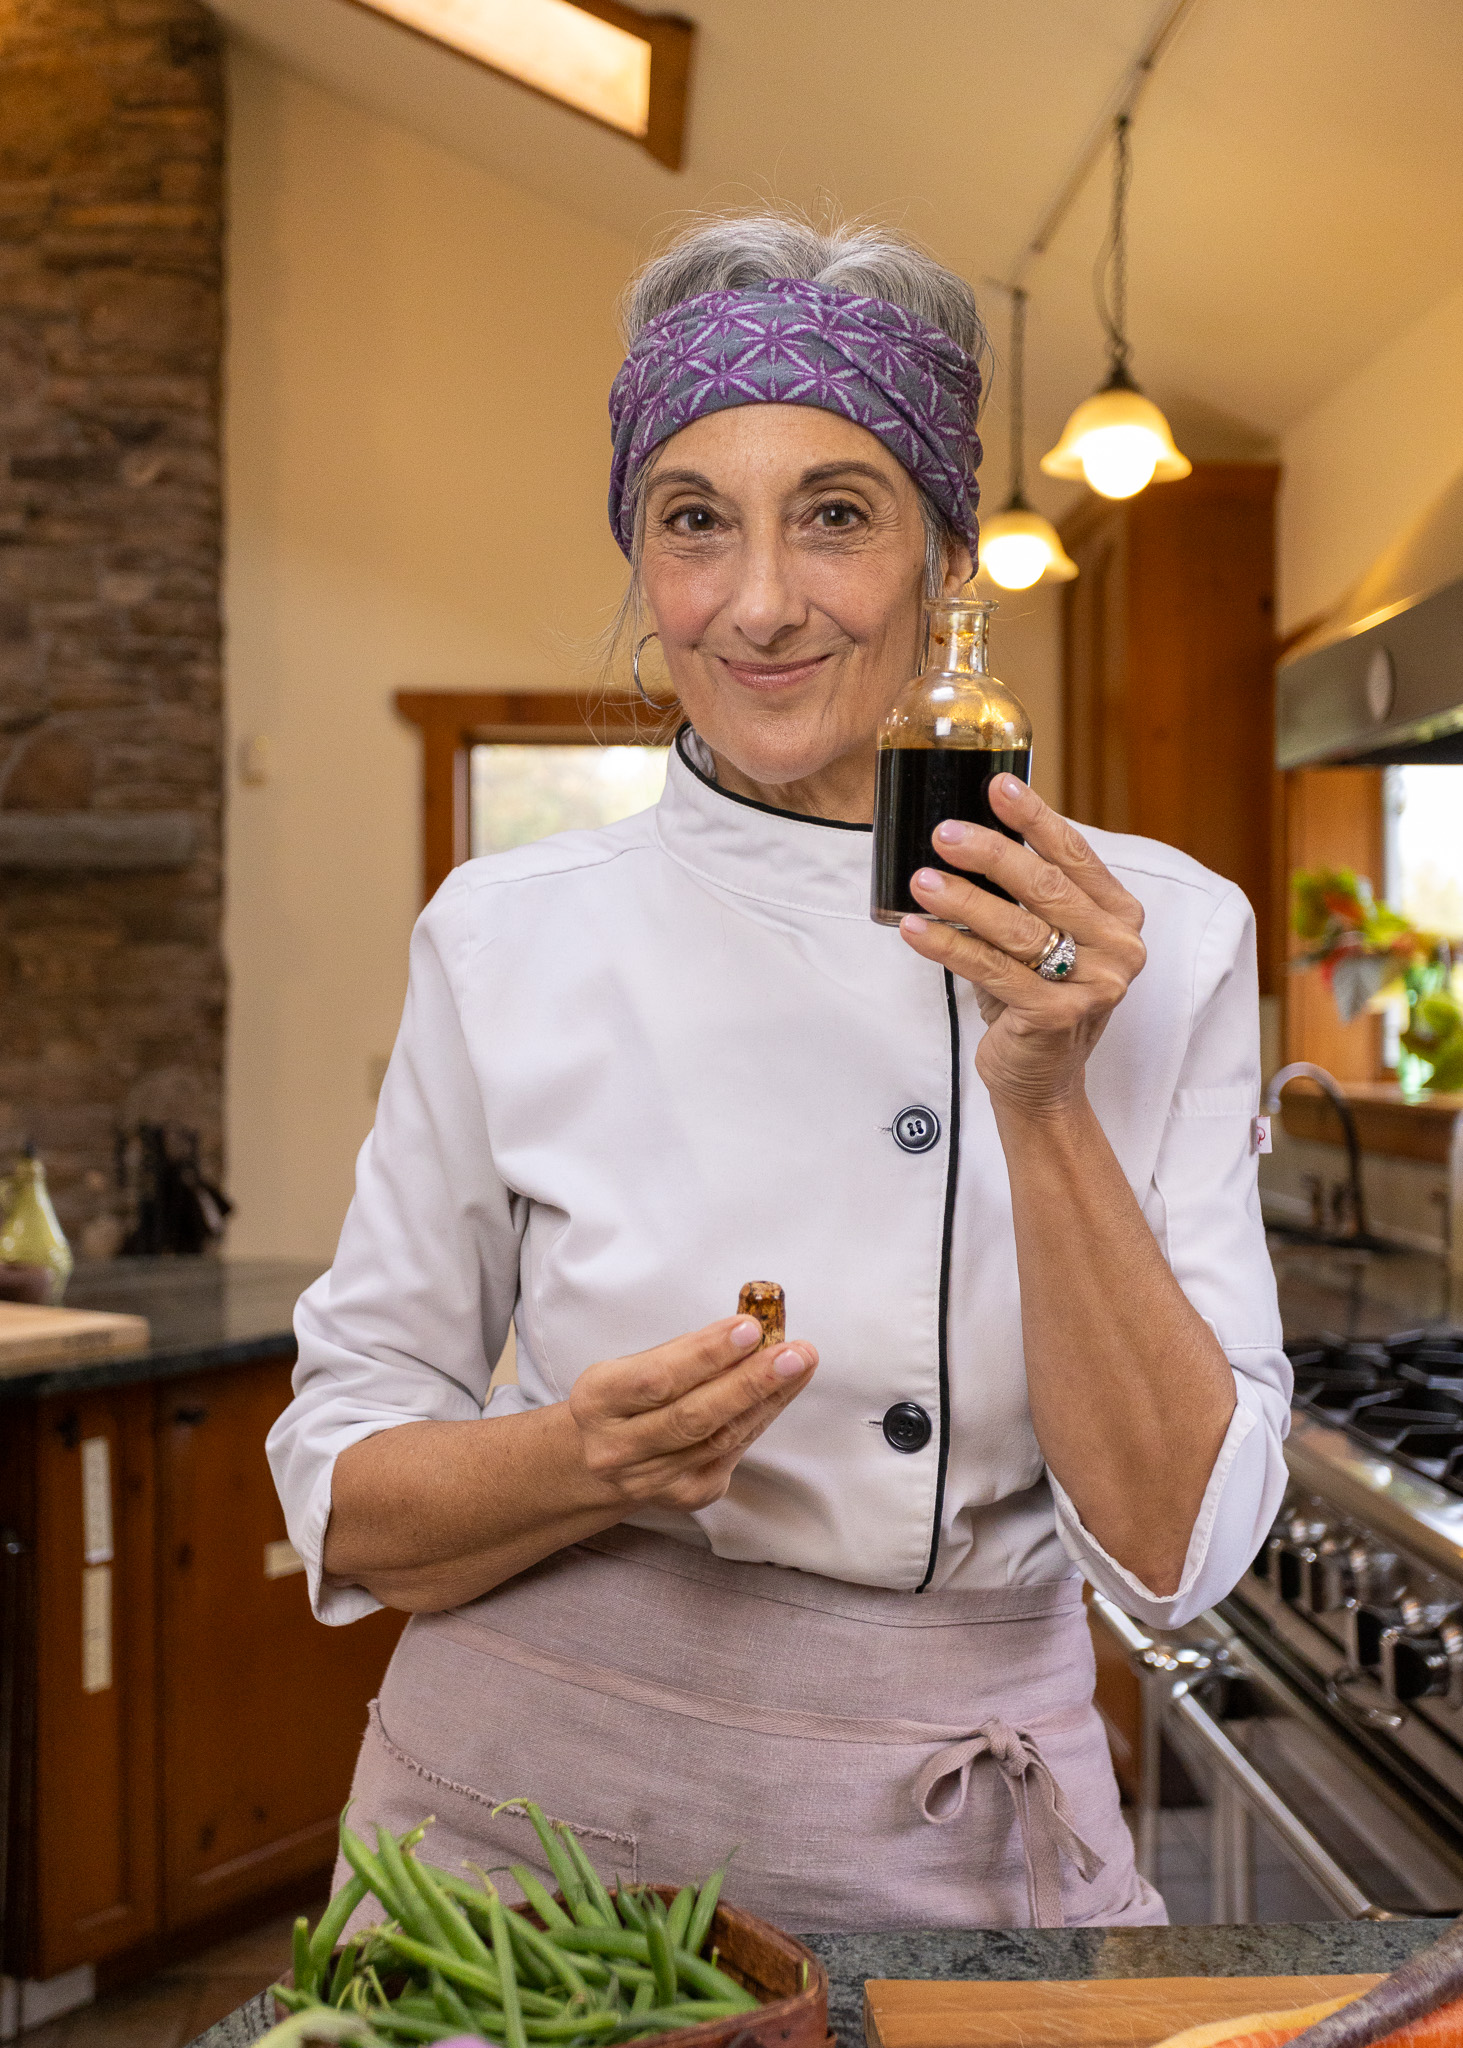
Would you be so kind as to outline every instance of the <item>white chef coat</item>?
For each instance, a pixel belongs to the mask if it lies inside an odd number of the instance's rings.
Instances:
[[[870,831],[771,810],[716,789],[705,749],[684,729],[658,807],[606,829],[567,833],[458,867],[418,920],[404,1014],[333,1267],[300,1300],[295,1398],[269,1435],[268,1454],[319,1617],[346,1623],[378,1605],[363,1589],[321,1585],[333,1460],[357,1439],[414,1419],[489,1419],[561,1400],[590,1363],[641,1350],[734,1312],[743,1282],[774,1279],[785,1288],[789,1334],[813,1341],[822,1360],[811,1384],[741,1459],[725,1499],[691,1516],[653,1510],[626,1518],[720,1554],[893,1589],[1002,1587],[1082,1574],[1140,1620],[1177,1624],[1231,1589],[1268,1531],[1283,1491],[1290,1386],[1251,1153],[1260,1069],[1253,918],[1241,891],[1164,844],[1093,831],[1092,845],[1145,908],[1148,961],[1089,1060],[1087,1093],[1184,1293],[1216,1332],[1234,1371],[1237,1404],[1198,1514],[1178,1591],[1161,1598],[1108,1555],[1045,1466],[1029,1416],[1008,1170],[973,1054],[984,1028],[973,992],[869,919]],[[931,1418],[924,1448],[896,1450],[880,1425],[904,1401]],[[516,1326],[518,1385],[487,1389],[511,1321]]]

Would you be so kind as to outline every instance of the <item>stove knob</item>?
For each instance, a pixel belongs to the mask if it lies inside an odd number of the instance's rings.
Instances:
[[[1319,1547],[1305,1573],[1305,1604],[1313,1614],[1322,1615],[1344,1609],[1355,1594],[1355,1580],[1346,1551],[1326,1542]]]
[[[1382,1663],[1383,1636],[1390,1630],[1400,1628],[1402,1621],[1400,1610],[1395,1607],[1370,1604],[1360,1604],[1348,1610],[1348,1620],[1351,1639],[1351,1662],[1356,1668],[1375,1671]]]
[[[1430,1634],[1411,1636],[1389,1628],[1382,1636],[1381,1679],[1383,1689],[1389,1697],[1400,1703],[1426,1698],[1447,1696],[1450,1688],[1450,1658],[1440,1636]]]

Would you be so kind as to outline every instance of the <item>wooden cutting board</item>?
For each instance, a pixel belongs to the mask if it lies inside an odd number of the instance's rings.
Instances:
[[[11,1377],[40,1366],[74,1364],[145,1351],[151,1335],[147,1319],[134,1315],[0,1302],[0,1378]]]
[[[1367,1990],[1382,1979],[1374,1975],[1116,1979],[1035,1982],[868,1980],[865,1986],[865,2031],[868,2048],[1146,2048],[1187,2027],[1221,2019],[1304,2006]]]

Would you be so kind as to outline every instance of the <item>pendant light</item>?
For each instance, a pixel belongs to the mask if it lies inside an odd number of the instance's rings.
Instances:
[[[1099,288],[1099,309],[1109,340],[1110,372],[1106,385],[1074,410],[1056,447],[1041,459],[1040,468],[1048,475],[1064,478],[1084,477],[1093,490],[1114,500],[1133,496],[1151,481],[1173,481],[1191,474],[1192,464],[1177,450],[1163,412],[1137,388],[1128,366],[1130,347],[1126,330],[1126,200],[1131,171],[1129,117],[1125,112],[1115,119],[1112,217],[1103,270],[1111,274],[1111,304],[1108,300],[1105,274]]]
[[[1012,306],[1010,365],[1010,497],[1004,509],[981,523],[979,547],[979,569],[1000,587],[1013,590],[1031,587],[1043,579],[1067,582],[1078,575],[1077,565],[1069,559],[1053,524],[1029,506],[1024,495],[1024,342],[1027,292],[1018,285],[1010,287]]]

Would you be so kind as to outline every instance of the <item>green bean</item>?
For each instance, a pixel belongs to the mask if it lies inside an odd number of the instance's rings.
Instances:
[[[526,2048],[523,2010],[514,1965],[511,1937],[501,1899],[495,1889],[488,1893],[492,1933],[492,1945],[501,1980],[500,1997],[505,2020],[504,2029],[506,2048]]]
[[[696,1888],[688,1885],[680,1888],[673,1901],[667,1917],[667,1928],[672,1947],[688,1947],[687,1932],[696,1900]]]
[[[596,1925],[592,1927],[581,1926],[558,1930],[554,1938],[560,1947],[575,1953],[581,1952],[618,1957],[623,1956],[642,1961],[650,1960],[646,1934],[620,1928],[607,1928]]]
[[[292,1940],[292,1971],[295,1987],[312,1997],[317,1990],[318,1974],[311,1961],[310,1950],[309,1925],[306,1917],[301,1916],[294,1921]]]
[[[310,1940],[309,1949],[311,1967],[318,1978],[328,1967],[337,1942],[352,1914],[363,1903],[369,1889],[364,1879],[354,1874],[329,1902]]]
[[[726,2003],[699,2002],[668,2007],[648,2009],[623,2023],[616,2037],[621,2042],[644,2038],[663,2031],[701,2025],[714,2020],[736,2017],[743,2009]]]
[[[383,1937],[388,1946],[402,1957],[426,1970],[436,1967],[447,1978],[458,1986],[495,2000],[499,1999],[501,1988],[496,1971],[490,1972],[468,1963],[451,1952],[423,1943],[410,1935],[396,1930],[385,1930]]]
[[[651,1965],[654,1975],[657,2006],[664,2008],[675,2004],[677,1988],[677,1971],[664,1923],[652,1915],[647,1925],[646,1935]]]
[[[398,2008],[389,2005],[370,2014],[371,2022],[383,2032],[403,2038],[409,2041],[434,2042],[448,2040],[461,2033],[461,2027],[455,2023],[449,2023],[439,2018],[435,2020],[420,2019],[400,2012]]]
[[[692,1955],[699,1956],[710,1933],[716,1906],[729,1863],[725,1863],[712,1873],[701,1886],[691,1915],[683,1945]]]
[[[377,1898],[387,1914],[398,1919],[403,1919],[402,1901],[398,1899],[394,1885],[384,1869],[380,1859],[365,1843],[350,1830],[342,1826],[340,1833],[340,1849],[355,1873],[365,1881],[368,1891]]]
[[[551,1969],[530,1938],[530,1928],[522,1915],[509,1909],[506,1918],[515,1953],[515,1965],[521,1977],[525,1976],[536,1989],[545,1990],[557,1980],[557,1973]]]
[[[513,1939],[520,1944],[520,1948],[536,1954],[547,1971],[552,1972],[572,1995],[587,1995],[588,1986],[585,1976],[568,1955],[560,1950],[549,1935],[539,1932],[522,1914],[512,1913],[508,1918]]]
[[[377,1826],[377,1852],[383,1870],[391,1884],[396,1897],[396,1916],[409,1933],[426,1942],[434,1943],[443,1937],[436,1915],[413,1883],[397,1840],[385,1828]]]
[[[675,1951],[676,1970],[681,1983],[713,2001],[734,2001],[743,2010],[754,2009],[758,2001],[730,1976],[709,1962],[684,1950]]]
[[[434,1870],[413,1856],[407,1866],[423,1897],[430,1903],[444,1927],[452,1946],[466,1960],[485,1967],[490,1961],[490,1955],[468,1917],[438,1878]]]
[[[654,1979],[637,1985],[630,2007],[632,2015],[648,2012],[654,2002]]]
[[[270,1987],[272,1995],[290,2012],[299,2012],[317,2003],[308,1992],[280,1982]]]
[[[328,2003],[333,2006],[338,2005],[353,1975],[361,1944],[353,1940],[345,1945],[336,1964],[327,1995]]]
[[[476,2018],[456,1988],[451,1986],[436,1969],[429,1972],[429,1983],[433,2002],[442,2018],[457,2027],[459,2031],[476,2034],[479,2030]]]
[[[627,1891],[618,1880],[614,1899],[620,1923],[632,1931],[644,1932],[646,1918],[642,1902],[633,1891]]]
[[[538,1913],[550,1930],[574,1925],[571,1915],[552,1897],[534,1874],[525,1865],[513,1864],[508,1867],[528,1902]]]
[[[600,1916],[587,1895],[573,1859],[538,1805],[531,1801],[524,1801],[523,1807],[539,1839],[549,1866],[571,1915],[578,1925],[601,1925]]]
[[[615,1908],[597,1870],[574,1831],[563,1823],[558,1823],[556,1831],[564,1842],[575,1865],[589,1900],[607,1924],[612,1927],[618,1924]]]

